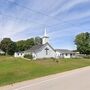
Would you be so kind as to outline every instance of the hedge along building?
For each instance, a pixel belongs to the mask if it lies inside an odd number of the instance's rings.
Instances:
[[[34,59],[37,59],[40,58],[38,59],[43,58],[49,58],[53,57],[54,58],[71,58],[75,57],[75,53],[69,50],[55,49],[50,45],[48,41],[49,37],[47,35],[46,30],[45,28],[45,32],[43,37],[42,38],[42,44],[34,46],[31,48],[25,51],[21,52],[17,52],[13,55],[16,57],[24,57],[24,55],[32,54],[32,55]]]

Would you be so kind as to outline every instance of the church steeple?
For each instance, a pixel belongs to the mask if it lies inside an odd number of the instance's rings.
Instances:
[[[48,38],[50,37],[47,36],[47,32],[45,27],[44,35],[42,39],[42,44],[44,44],[48,43]]]
[[[47,36],[46,29],[45,27],[44,37],[45,36]]]

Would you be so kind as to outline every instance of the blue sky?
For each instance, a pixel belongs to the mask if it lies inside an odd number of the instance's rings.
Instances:
[[[74,40],[76,35],[82,32],[90,32],[90,0],[0,0],[0,38],[8,37],[12,38],[12,40],[16,41],[18,40],[25,39],[37,36],[41,36],[42,38],[44,31],[44,29],[47,28],[47,32],[49,37],[50,37],[49,40],[50,44],[55,48],[56,48],[75,49]]]

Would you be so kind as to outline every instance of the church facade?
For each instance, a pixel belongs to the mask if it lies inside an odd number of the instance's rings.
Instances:
[[[46,43],[42,45],[37,45],[32,47],[32,48],[23,52],[26,54],[30,54],[31,52],[34,58],[35,59],[40,58],[38,59],[43,58],[51,58],[51,57],[55,58],[56,54],[54,49],[53,49],[49,43]]]
[[[49,37],[47,36],[46,31],[46,29],[44,35],[42,38],[42,44],[34,46],[31,48],[25,51],[21,52],[16,52],[14,55],[14,57],[24,57],[24,55],[31,54],[32,54],[33,58],[35,59],[48,58],[71,58],[75,57],[75,53],[70,51],[71,50],[66,50],[54,49],[48,42]]]

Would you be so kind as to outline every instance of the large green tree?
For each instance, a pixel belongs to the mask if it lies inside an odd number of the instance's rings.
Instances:
[[[35,37],[35,42],[34,40],[35,44],[35,45],[39,45],[42,44],[42,38],[38,37]]]
[[[17,47],[17,51],[24,51],[30,48],[35,45],[38,45],[42,43],[42,39],[39,37],[34,37],[36,38],[32,38],[25,40],[21,40],[16,42]]]
[[[75,43],[77,47],[77,50],[82,54],[88,54],[86,55],[90,54],[90,33],[86,32],[87,33],[81,33],[77,35],[75,39]]]
[[[38,45],[42,43],[42,39],[39,37],[34,37],[36,38],[31,38],[26,40],[22,40],[15,42],[14,42],[9,38],[5,38],[1,41],[0,45],[0,49],[2,49],[6,54],[13,55],[14,53],[14,52],[18,51],[16,52],[20,51],[24,51],[30,48],[35,45]]]
[[[16,42],[17,47],[17,51],[24,51],[25,49],[25,40],[21,40]]]
[[[6,54],[13,55],[16,50],[16,43],[14,42],[9,38],[5,38],[1,41],[0,46],[0,47]]]
[[[34,38],[31,38],[26,40],[21,40],[17,42],[16,43],[17,47],[17,51],[24,51],[30,48],[35,45],[34,42]]]
[[[30,48],[35,45],[34,38],[31,38],[26,40],[26,44],[25,47],[26,45],[25,50],[26,50]]]

